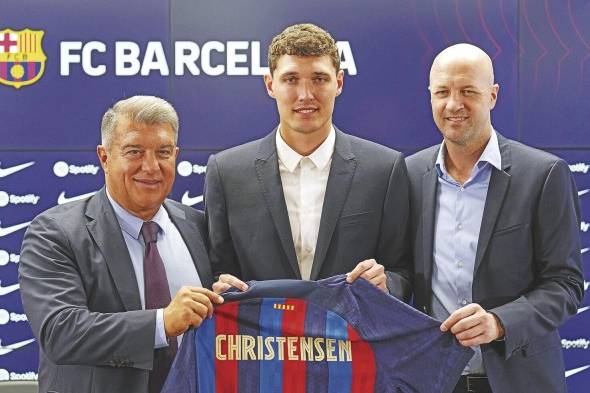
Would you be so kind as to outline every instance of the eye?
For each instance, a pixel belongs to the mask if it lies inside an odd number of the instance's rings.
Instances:
[[[284,81],[288,84],[295,84],[297,82],[297,78],[293,76],[291,76],[284,79]]]
[[[324,83],[328,81],[328,78],[324,76],[319,76],[315,78],[314,77],[314,81],[317,83]]]
[[[434,92],[434,95],[439,98],[442,98],[448,96],[449,93],[448,90],[438,90]]]
[[[168,158],[171,157],[172,153],[172,151],[170,150],[161,150],[158,152],[160,156],[164,158]]]
[[[462,93],[464,96],[471,96],[476,94],[476,92],[472,90],[463,90]]]
[[[141,150],[137,149],[129,149],[131,150],[127,150],[125,153],[126,156],[135,157],[140,155],[141,154]]]

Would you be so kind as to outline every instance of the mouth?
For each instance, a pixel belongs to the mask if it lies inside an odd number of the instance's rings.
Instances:
[[[142,185],[148,186],[152,186],[152,187],[160,184],[161,182],[160,180],[152,179],[134,179],[134,181],[141,184]]]
[[[445,117],[445,121],[446,120],[453,123],[460,123],[465,121],[469,118],[466,116],[448,116],[450,117]]]
[[[316,112],[320,109],[316,107],[299,107],[301,108],[297,108],[293,109],[294,112],[300,114],[306,115],[307,114],[311,114]]]

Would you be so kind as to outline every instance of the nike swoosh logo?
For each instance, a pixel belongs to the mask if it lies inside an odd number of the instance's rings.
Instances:
[[[590,364],[585,366],[565,371],[565,376],[566,378],[576,374],[590,368]]]
[[[589,251],[590,249],[590,248],[582,248],[581,250],[581,254],[583,254]]]
[[[4,355],[11,352],[16,349],[20,348],[31,343],[35,341],[35,339],[30,339],[23,341],[4,346],[0,344],[0,355]]]
[[[590,282],[586,281],[584,281],[584,290],[586,291],[590,285]]]
[[[30,223],[30,221],[24,223],[11,226],[4,228],[0,227],[0,237],[2,237],[10,234],[28,226]]]
[[[587,194],[589,191],[590,193],[590,189],[586,189],[584,190],[578,191],[578,196],[581,196]]]
[[[577,310],[577,314],[580,314],[588,310],[589,308],[590,310],[590,307],[589,306],[585,306],[587,307],[580,308]]]
[[[33,161],[7,168],[0,168],[0,178],[2,178],[8,176],[24,169],[35,164],[35,163],[36,162]]]
[[[18,283],[4,287],[1,286],[1,281],[0,284],[0,296],[3,296],[10,293],[15,291],[19,289],[20,285]]]
[[[203,201],[203,196],[190,197],[188,191],[186,191],[183,195],[181,200],[182,204],[189,206],[192,206]]]
[[[72,197],[69,197],[69,198],[65,196],[65,191],[62,191],[59,196],[58,199],[57,203],[60,205],[68,202],[80,200],[87,198],[95,194],[98,191],[95,191],[80,195]]]

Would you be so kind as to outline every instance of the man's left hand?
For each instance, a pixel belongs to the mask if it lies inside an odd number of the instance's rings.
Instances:
[[[385,270],[384,266],[380,264],[374,259],[369,259],[361,262],[357,264],[357,265],[351,272],[347,273],[346,282],[351,283],[360,277],[365,279],[378,288],[388,293],[388,291],[386,283],[387,277],[385,274]]]
[[[479,304],[473,303],[454,311],[440,326],[440,330],[445,332],[450,330],[455,336],[461,345],[468,347],[473,346],[490,343],[490,342],[504,337],[504,330],[498,318],[492,313],[485,311]]]

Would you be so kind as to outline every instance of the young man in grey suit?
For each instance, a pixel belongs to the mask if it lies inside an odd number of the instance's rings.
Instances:
[[[340,59],[334,39],[325,30],[310,24],[299,24],[287,28],[273,39],[268,52],[270,74],[265,75],[264,80],[268,94],[276,100],[280,121],[279,126],[264,138],[215,154],[209,159],[205,187],[205,210],[210,236],[210,256],[214,273],[222,273],[213,288],[216,292],[234,286],[245,290],[245,280],[294,279],[314,280],[348,272],[348,281],[362,277],[383,290],[399,296],[407,289],[409,282],[407,261],[404,257],[409,200],[406,168],[402,154],[388,148],[341,132],[331,123],[334,104],[343,87],[343,72],[340,68]]]
[[[444,138],[443,143],[417,153],[407,159],[411,188],[411,220],[414,261],[414,303],[426,313],[442,321],[441,330],[453,333],[462,345],[471,347],[476,350],[454,392],[565,392],[564,366],[557,329],[570,315],[575,314],[584,292],[579,239],[579,210],[576,189],[566,163],[557,157],[505,138],[492,128],[490,113],[496,102],[500,86],[495,84],[491,59],[479,48],[465,43],[448,47],[435,58],[430,73],[430,90],[433,118]]]
[[[220,297],[204,287],[210,287],[213,281],[206,250],[204,217],[201,212],[166,199],[174,183],[178,118],[171,105],[158,97],[137,96],[119,102],[105,113],[101,126],[102,142],[97,151],[105,176],[106,187],[90,198],[54,207],[36,217],[25,234],[19,267],[21,295],[25,311],[40,348],[39,391],[44,392],[75,393],[105,392],[136,393],[159,393],[177,349],[177,337],[191,326],[199,326],[204,318],[212,314],[212,303],[223,302]]]

